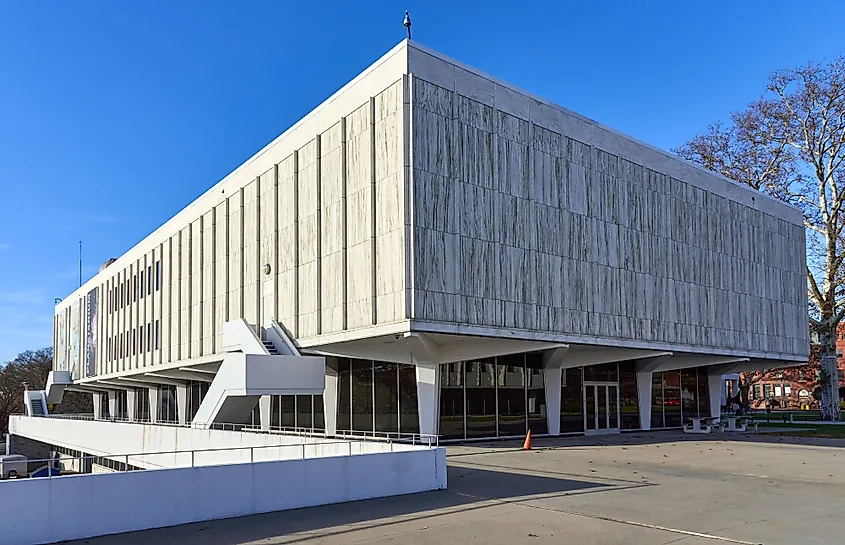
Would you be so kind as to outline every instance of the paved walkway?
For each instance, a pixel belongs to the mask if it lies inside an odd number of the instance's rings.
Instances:
[[[449,490],[204,523],[79,541],[73,544],[119,545],[339,544],[426,544],[477,543],[486,545],[541,544],[709,545],[726,544],[829,544],[842,542],[842,515],[845,505],[845,441],[800,439],[748,434],[693,436],[668,431],[607,437],[535,440],[535,451],[520,452],[518,443],[489,443],[449,447]]]

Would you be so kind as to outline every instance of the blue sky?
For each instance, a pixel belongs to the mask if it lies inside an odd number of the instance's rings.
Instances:
[[[845,28],[845,7],[838,1],[813,1],[811,6],[777,0],[685,2],[630,1],[521,3],[492,0],[475,5],[459,2],[224,2],[0,1],[0,362],[51,343],[53,301],[76,288],[78,240],[84,241],[84,276],[87,280],[108,257],[119,256],[347,82],[404,37],[403,11],[412,11],[414,40],[654,145],[669,149],[760,95],[769,71],[845,54],[840,29]]]

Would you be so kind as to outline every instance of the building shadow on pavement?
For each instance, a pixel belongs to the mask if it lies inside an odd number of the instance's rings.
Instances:
[[[152,543],[159,545],[227,545],[282,538],[283,543],[297,543],[340,536],[353,532],[402,524],[427,526],[430,519],[480,510],[528,496],[550,497],[572,493],[580,494],[616,489],[613,485],[599,482],[542,475],[533,475],[486,469],[448,467],[448,490],[428,492],[285,511],[162,528],[66,542],[75,545],[146,545]]]

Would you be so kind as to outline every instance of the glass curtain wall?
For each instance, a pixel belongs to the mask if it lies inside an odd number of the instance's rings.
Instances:
[[[325,429],[323,401],[323,396],[319,394],[315,395],[307,394],[303,395],[271,395],[270,422],[271,428],[300,428],[320,430]]]
[[[525,433],[527,416],[526,409],[526,399],[525,394],[526,382],[524,358],[522,354],[498,357],[496,363],[498,415],[498,436],[505,436],[520,435]]]
[[[470,361],[465,363],[466,405],[466,438],[497,436],[495,364],[493,358],[484,360]]]
[[[660,428],[664,427],[664,409],[663,386],[663,378],[661,372],[656,372],[652,374],[652,400],[651,423],[651,428]]]
[[[117,419],[124,420],[128,419],[128,414],[127,391],[125,390],[121,390],[117,392]]]
[[[697,376],[698,384],[697,388],[698,394],[698,404],[699,416],[710,416],[709,395],[709,387],[708,378],[705,367],[701,367],[697,369]]]
[[[674,371],[657,372],[652,374],[652,428],[680,427],[689,417],[709,416],[709,400],[706,368],[701,367]]]
[[[159,397],[159,401],[157,417],[158,422],[177,422],[176,387],[171,385],[158,386]]]
[[[547,417],[547,407],[545,395],[545,389],[542,353],[530,353],[525,355],[526,373],[527,383],[526,387],[528,420],[528,428],[534,434],[544,434],[548,433]],[[516,435],[522,435],[521,431]]]
[[[583,398],[582,367],[562,369],[561,404],[561,417],[560,429],[561,433],[584,432]]]
[[[109,398],[108,394],[104,392],[99,395],[99,400],[100,418],[104,420],[111,419],[112,415],[110,414],[109,407]]]
[[[210,384],[211,383],[199,381],[188,381],[186,389],[186,417],[188,422],[192,422],[195,417],[201,403],[208,391]]]
[[[683,419],[690,417],[698,416],[698,400],[697,377],[697,369],[685,369],[680,371],[680,388],[682,415]]]
[[[681,402],[680,371],[663,371],[664,421],[665,427],[680,427],[682,422],[681,411]]]
[[[351,394],[352,404],[351,408],[352,426],[352,430],[368,432],[372,432],[374,427],[373,408],[373,362],[370,360],[352,360],[351,371],[352,382],[351,383]]]
[[[135,391],[135,416],[137,421],[144,422],[149,422],[151,419],[150,411],[149,390],[146,388],[137,388]]]
[[[398,363],[375,362],[373,368],[373,382],[375,417],[375,430],[381,432],[399,432],[399,422],[397,416],[399,410]]]
[[[337,430],[362,432],[419,433],[419,424],[416,385],[416,373],[413,365],[391,363],[371,360],[340,359],[338,369]],[[321,397],[319,407],[314,409],[315,422],[324,420]]]
[[[464,422],[465,418],[464,409],[464,362],[453,362],[439,366],[440,374],[440,402],[439,435],[447,439],[464,438]]]
[[[402,433],[419,433],[418,398],[416,380],[416,369],[414,365],[398,365],[399,399],[399,428]]]
[[[447,363],[440,366],[440,436],[446,439],[519,436],[524,436],[528,429],[537,434],[548,434],[547,415],[542,357],[540,353],[509,355],[479,360]]]
[[[632,360],[619,363],[619,397],[621,417],[621,429],[626,430],[632,430],[640,428],[638,408],[638,394],[636,378],[636,362]]]

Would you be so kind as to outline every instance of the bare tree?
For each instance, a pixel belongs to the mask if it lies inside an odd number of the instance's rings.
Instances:
[[[52,368],[52,348],[46,348],[38,350],[21,352],[15,359],[8,362],[0,368],[0,429],[5,433],[8,429],[8,417],[13,414],[21,414],[25,412],[23,393],[26,387],[32,390],[39,390],[45,387],[48,374]],[[52,410],[58,413],[93,413],[92,395],[75,392],[66,392],[62,402]]]
[[[680,155],[736,181],[748,185],[798,207],[803,211],[807,237],[809,311],[812,326],[819,335],[821,367],[820,380],[822,391],[821,412],[823,420],[839,420],[840,416],[835,340],[838,325],[845,315],[845,276],[842,271],[845,254],[843,231],[845,224],[845,71],[845,56],[824,64],[811,63],[795,69],[775,71],[770,77],[764,96],[741,111],[732,114],[729,123],[716,123],[675,151]]]
[[[751,407],[751,388],[756,384],[767,381],[780,381],[801,383],[812,391],[816,386],[816,378],[820,373],[820,345],[811,343],[808,363],[802,366],[772,369],[767,371],[760,370],[740,373],[738,387],[741,406],[747,410]]]

